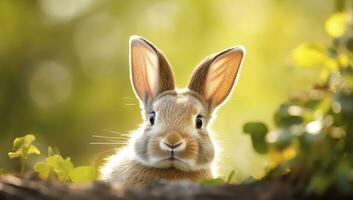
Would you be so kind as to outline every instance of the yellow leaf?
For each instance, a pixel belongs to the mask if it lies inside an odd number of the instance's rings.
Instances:
[[[336,13],[333,15],[326,21],[325,26],[326,32],[332,37],[336,38],[342,36],[346,31],[349,23],[351,19],[351,15],[347,14],[349,13],[340,12],[338,13]]]
[[[293,50],[292,55],[293,60],[296,65],[304,67],[325,67],[331,70],[337,70],[337,64],[335,60],[326,55],[326,51],[324,47],[316,44],[310,44],[306,43],[300,45],[296,48]]]
[[[273,149],[270,149],[270,150],[267,155],[268,155],[270,161],[270,165],[272,169],[273,168],[286,161],[291,159],[295,157],[297,152],[296,151],[295,145],[291,145],[282,151],[278,151]]]
[[[69,175],[71,179],[74,183],[78,183],[94,181],[95,180],[97,176],[96,169],[92,167],[91,167],[81,166],[83,167],[78,167],[73,170],[69,173]]]
[[[27,155],[31,154],[35,154],[40,155],[40,152],[38,148],[32,145],[31,145],[28,150]]]
[[[10,159],[15,159],[13,158],[21,157],[23,154],[21,149],[18,150],[14,152],[9,152],[8,155]]]
[[[36,163],[34,167],[34,171],[38,172],[40,178],[45,179],[49,178],[50,172],[52,169],[50,166],[43,162],[39,162],[37,163]]]
[[[345,67],[349,66],[350,62],[350,59],[348,55],[346,54],[341,54],[338,56],[338,60],[343,67]]]

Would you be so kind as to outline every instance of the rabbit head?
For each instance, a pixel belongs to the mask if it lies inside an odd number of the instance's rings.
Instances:
[[[132,36],[130,39],[130,58],[131,82],[135,93],[140,102],[144,122],[139,130],[135,134],[132,140],[133,149],[137,161],[146,166],[157,168],[174,168],[183,171],[193,171],[210,168],[210,166],[215,157],[215,144],[212,139],[212,135],[209,130],[209,124],[215,109],[221,105],[227,98],[231,92],[237,79],[245,52],[244,48],[240,46],[230,48],[208,57],[196,68],[191,78],[187,89],[179,90],[175,88],[174,76],[170,65],[163,53],[150,42],[138,36]]]

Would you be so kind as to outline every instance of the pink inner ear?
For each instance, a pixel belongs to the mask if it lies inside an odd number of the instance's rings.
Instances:
[[[158,89],[158,79],[159,75],[158,64],[158,57],[154,50],[142,41],[133,41],[131,48],[131,54],[132,76],[134,86],[136,93],[141,97],[139,98],[144,98],[145,94],[153,96],[157,93]]]
[[[217,105],[223,102],[227,97],[231,91],[235,82],[241,62],[243,55],[243,51],[230,51],[218,57],[211,65],[207,74],[205,88],[205,96],[207,100],[213,99]]]

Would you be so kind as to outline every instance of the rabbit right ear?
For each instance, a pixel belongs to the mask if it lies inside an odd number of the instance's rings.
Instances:
[[[169,64],[166,58],[161,51],[154,46],[154,45],[143,38],[138,36],[130,36],[130,61],[131,79],[132,83],[135,93],[139,100],[145,103],[150,99],[156,96],[162,92],[175,89],[175,85],[173,73]]]
[[[241,46],[237,46],[232,48],[231,48],[210,56],[203,62],[199,66],[194,73],[191,79],[188,87],[189,89],[198,93],[208,102],[214,107],[218,106],[225,101],[228,96],[233,88],[236,80],[239,74],[245,52],[245,48]]]

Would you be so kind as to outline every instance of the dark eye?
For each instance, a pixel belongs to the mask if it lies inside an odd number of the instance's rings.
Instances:
[[[202,116],[201,115],[197,115],[196,119],[196,123],[194,124],[196,124],[196,128],[199,129],[201,129],[203,124]]]
[[[155,112],[154,111],[150,113],[149,118],[150,125],[154,125],[155,121]]]

